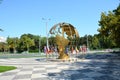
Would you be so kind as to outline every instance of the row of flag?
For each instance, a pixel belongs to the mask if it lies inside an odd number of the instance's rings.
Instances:
[[[80,52],[86,52],[87,50],[86,46],[80,46],[79,50],[76,46],[75,49],[73,46],[70,51],[69,48],[65,48],[65,53],[68,54],[69,54],[69,50],[72,54],[78,54]],[[58,52],[58,49],[56,47],[52,47],[50,48],[46,46],[44,46],[44,53],[49,54],[53,53],[54,52]]]

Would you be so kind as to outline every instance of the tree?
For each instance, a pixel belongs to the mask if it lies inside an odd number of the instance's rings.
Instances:
[[[48,44],[46,43],[47,41],[46,37],[42,37],[41,40],[41,46],[42,52],[44,50],[44,46],[46,46]]]
[[[3,31],[1,28],[0,31]]]
[[[22,35],[20,39],[20,43],[19,44],[20,48],[24,51],[24,50],[29,52],[29,49],[30,47],[35,45],[34,42],[34,40],[25,35]]]
[[[42,38],[40,36],[31,34],[24,34],[21,36],[26,36],[33,40],[34,40],[34,46],[29,47],[29,50],[33,52],[38,52],[39,48],[39,40],[42,40],[38,38]]]
[[[15,54],[16,50],[17,46],[18,48],[19,43],[19,39],[16,37],[12,38],[8,37],[7,39],[7,43],[9,48],[9,51],[13,53],[14,52]]]
[[[0,4],[1,4],[3,0],[0,0]]]
[[[119,43],[120,45],[120,37],[119,39],[120,33],[120,5],[117,7],[118,8],[112,11],[113,12],[109,11],[108,14],[104,13],[101,14],[101,18],[99,22],[100,27],[101,26],[98,30],[102,36],[104,36],[111,40],[112,40],[113,43],[116,43],[117,46],[120,47]]]
[[[49,45],[55,46],[56,44],[55,37],[51,36],[49,39]]]
[[[99,44],[99,38],[98,40],[97,36],[95,36],[92,38],[92,42],[91,47],[94,49],[98,49],[100,47]]]
[[[6,52],[8,49],[8,47],[6,43],[2,42],[0,42],[0,52]]]

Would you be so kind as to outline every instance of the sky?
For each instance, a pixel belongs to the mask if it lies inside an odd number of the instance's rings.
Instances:
[[[80,36],[98,34],[97,29],[100,28],[98,21],[100,20],[101,12],[107,12],[116,9],[120,2],[119,0],[2,0],[2,1],[0,0],[0,28],[4,30],[3,32],[0,32],[0,36],[5,37],[19,37],[23,34],[27,34],[29,33],[35,35],[47,36],[46,35],[46,21],[47,23],[47,30],[48,32],[51,28],[53,26],[58,23],[63,22],[69,23],[73,25],[78,31]],[[43,17],[46,20],[42,20]]]

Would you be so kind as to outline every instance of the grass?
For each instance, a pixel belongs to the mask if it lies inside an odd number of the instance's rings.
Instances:
[[[16,67],[12,66],[0,66],[0,73],[3,72],[16,69]]]

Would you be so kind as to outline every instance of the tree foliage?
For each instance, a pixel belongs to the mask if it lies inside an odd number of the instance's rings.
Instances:
[[[8,47],[6,43],[2,42],[0,42],[0,51],[2,52],[6,52],[8,49]]]
[[[12,38],[8,37],[7,40],[8,47],[10,52],[15,52],[17,47],[18,47],[19,41],[20,40],[16,37]]]
[[[91,48],[92,47],[94,49],[98,49],[99,47],[99,40],[96,36],[92,38]]]
[[[99,22],[100,27],[101,26],[98,30],[102,36],[104,36],[111,40],[112,40],[112,44],[116,43],[117,46],[120,47],[119,43],[120,45],[120,37],[119,39],[120,35],[120,5],[117,7],[118,8],[112,11],[109,11],[108,14],[102,12],[100,21]]]
[[[3,0],[0,0],[0,4],[1,4]]]
[[[20,41],[20,47],[24,50],[28,51],[29,53],[29,49],[30,47],[35,45],[34,40],[35,39],[32,39],[26,35],[25,34],[21,36]]]

